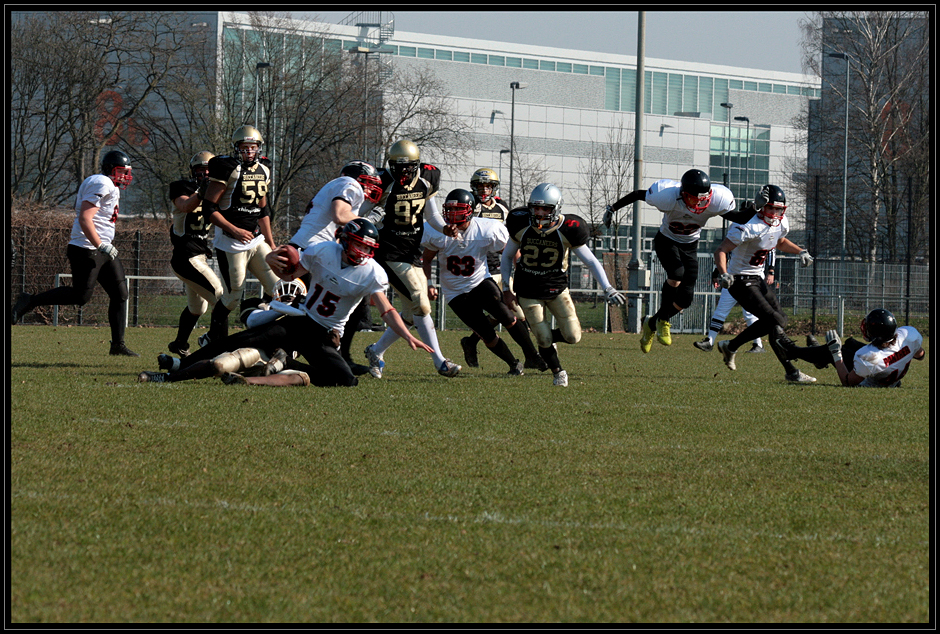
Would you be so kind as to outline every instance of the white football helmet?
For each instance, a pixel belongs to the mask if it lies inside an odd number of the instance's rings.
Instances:
[[[274,299],[286,304],[291,304],[297,300],[302,300],[305,296],[307,292],[305,284],[299,279],[289,280],[291,281],[281,280],[276,283],[274,290]]]

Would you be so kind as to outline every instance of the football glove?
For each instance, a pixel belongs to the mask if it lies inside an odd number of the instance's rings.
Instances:
[[[613,305],[623,305],[625,302],[625,298],[623,294],[616,290],[613,286],[609,286],[609,287],[605,289],[605,297],[608,304]]]
[[[385,216],[385,211],[383,207],[376,205],[366,214],[363,217],[378,226],[383,220]]]
[[[799,257],[801,262],[801,267],[807,267],[813,263],[814,259],[809,253],[808,251],[804,249],[799,253]]]
[[[826,336],[826,343],[832,356],[834,362],[842,361],[842,350],[841,352],[842,343],[837,331],[835,330],[828,330]]]
[[[726,272],[719,275],[719,285],[723,288],[730,289],[734,282],[734,276],[731,274]]]
[[[107,256],[112,260],[116,258],[118,254],[118,250],[114,246],[110,244],[101,243],[97,248],[99,252]]]
[[[602,221],[605,227],[610,228],[613,219],[614,211],[611,205],[607,205],[605,209],[605,213],[604,213]]]

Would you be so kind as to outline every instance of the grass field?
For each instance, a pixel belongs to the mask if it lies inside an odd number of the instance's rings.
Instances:
[[[587,334],[577,346],[559,346],[571,387],[553,388],[550,373],[507,377],[504,364],[481,348],[482,367],[448,380],[434,373],[428,356],[397,344],[386,355],[386,379],[364,378],[356,389],[225,387],[218,379],[162,385],[134,383],[139,370],[156,369],[155,359],[175,333],[169,329],[130,329],[126,340],[142,359],[109,357],[107,328],[17,326],[11,329],[10,519],[9,612],[12,623],[127,622],[607,623],[924,623],[931,619],[930,350],[926,362],[915,362],[899,390],[840,388],[834,369],[801,368],[820,379],[814,386],[788,385],[773,354],[738,354],[738,372],[727,371],[718,352],[696,351],[690,334],[642,355],[636,335]],[[440,333],[444,353],[461,362],[459,330]],[[359,333],[356,351],[377,339],[379,333]]]

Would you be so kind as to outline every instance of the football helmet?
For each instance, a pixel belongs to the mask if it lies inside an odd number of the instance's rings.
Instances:
[[[194,155],[190,160],[190,169],[193,180],[200,182],[204,181],[208,176],[208,166],[209,162],[215,155],[208,151],[200,151]]]
[[[690,212],[697,214],[701,213],[709,206],[712,196],[710,179],[706,173],[701,170],[695,169],[690,169],[681,178],[680,195]]]
[[[232,141],[236,157],[240,157],[243,167],[249,167],[255,163],[260,157],[260,151],[264,141],[259,131],[251,125],[243,125],[234,132],[232,136]],[[241,148],[242,144],[253,144],[257,147],[249,147]]]
[[[381,184],[381,180],[375,167],[368,163],[363,161],[356,160],[348,163],[341,169],[340,175],[349,177],[359,182],[362,187],[366,199],[374,204],[380,201],[383,190]]]
[[[554,227],[559,219],[563,201],[561,192],[558,187],[550,183],[541,183],[531,191],[528,201],[528,207],[530,218],[530,226],[538,231],[546,231]]]
[[[875,309],[868,314],[860,323],[861,332],[865,340],[877,346],[883,345],[892,341],[895,337],[898,326],[896,319],[892,313],[884,309]]]
[[[499,187],[499,179],[495,171],[489,168],[480,168],[475,171],[470,180],[471,189],[481,203],[486,204],[494,198]],[[485,185],[491,187],[489,193],[484,189]]]
[[[417,175],[419,166],[420,156],[420,152],[415,143],[409,140],[400,140],[392,145],[389,150],[387,159],[390,173],[400,185],[404,186],[412,182]]]
[[[279,301],[286,304],[292,304],[296,301],[304,298],[307,292],[305,284],[299,279],[295,279],[288,281],[284,280],[280,280],[275,284],[273,296],[275,300]]]
[[[782,220],[787,207],[785,194],[781,188],[777,186],[768,184],[762,187],[760,191],[755,198],[754,205],[757,210],[757,214],[768,226],[778,226]]]
[[[379,246],[379,233],[372,222],[363,218],[356,218],[346,223],[340,230],[338,234],[338,239],[343,248],[349,262],[358,266],[374,256],[374,252]]]
[[[124,189],[132,180],[132,169],[129,156],[123,152],[118,150],[112,150],[105,154],[102,160],[102,169],[101,173],[109,177],[117,188]]]
[[[475,201],[472,193],[463,189],[455,189],[448,194],[443,205],[443,218],[446,223],[452,225],[461,225],[469,220],[472,216]]]

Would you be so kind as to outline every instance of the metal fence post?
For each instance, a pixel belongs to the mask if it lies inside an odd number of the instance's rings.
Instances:
[[[140,259],[141,251],[141,231],[138,229],[135,233],[133,246],[134,258],[134,275],[138,277],[141,273]],[[133,311],[133,326],[139,326],[139,308],[140,304],[139,291],[140,284],[138,279],[133,279],[134,298]]]

